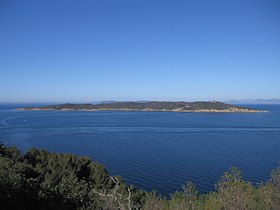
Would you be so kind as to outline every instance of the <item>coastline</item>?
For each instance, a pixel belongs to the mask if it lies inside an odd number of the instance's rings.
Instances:
[[[72,109],[68,108],[56,109],[48,108],[50,109],[44,108],[18,108],[15,110],[28,111],[90,111],[88,112],[95,111],[124,111],[131,112],[135,111],[142,112],[172,112],[191,113],[257,113],[270,112],[266,110],[259,110],[243,109],[239,109],[235,108],[231,109],[221,109],[223,110],[215,109],[209,109],[189,110],[184,110],[176,109],[172,110],[160,109]]]
[[[231,105],[216,101],[208,101],[186,102],[179,102],[157,101],[151,102],[121,102],[98,104],[73,104],[69,103],[56,105],[51,105],[38,107],[24,107],[17,109],[19,110],[42,111],[124,111],[155,112],[173,112],[196,113],[258,113],[264,111],[257,109],[246,107]]]

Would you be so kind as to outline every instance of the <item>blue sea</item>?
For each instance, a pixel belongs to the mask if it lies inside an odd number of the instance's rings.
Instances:
[[[271,111],[260,113],[184,113],[162,112],[134,112],[100,111],[93,112],[77,111],[19,111],[14,109],[25,105],[0,105],[0,141],[8,146],[16,145],[23,153],[32,147],[42,148],[55,152],[71,153],[88,156],[104,165],[110,174],[122,176],[125,182],[148,191],[154,189],[166,196],[179,189],[187,181],[193,181],[200,193],[204,193],[214,189],[214,185],[219,179],[223,172],[233,166],[237,166],[242,172],[245,179],[255,184],[269,179],[271,170],[278,166],[280,159],[280,105],[246,105],[250,107]]]

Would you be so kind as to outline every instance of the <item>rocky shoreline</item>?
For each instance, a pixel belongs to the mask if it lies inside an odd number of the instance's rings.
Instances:
[[[35,111],[86,111],[90,112],[99,111],[118,111],[137,112],[135,111],[144,112],[173,112],[192,113],[254,113],[267,112],[269,111],[260,110],[240,109],[226,109],[222,110],[214,109],[210,109],[190,110],[167,110],[161,109],[163,110],[155,109],[56,109],[48,108],[50,109],[42,108],[19,108],[16,110]]]
[[[192,112],[215,113],[253,113],[264,112],[259,110],[251,108],[232,105],[216,101],[209,101],[187,102],[176,102],[156,101],[151,102],[117,102],[111,103],[89,104],[72,104],[68,103],[68,104],[53,105],[38,107],[31,107],[19,108],[18,110],[44,111],[143,111],[148,112],[146,111],[155,112]]]

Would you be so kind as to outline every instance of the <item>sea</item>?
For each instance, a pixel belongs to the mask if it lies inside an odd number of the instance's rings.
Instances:
[[[106,168],[110,175],[120,175],[126,183],[134,186],[139,189],[150,191],[155,190],[162,195],[167,196],[176,191],[181,190],[182,185],[189,181],[193,182],[200,193],[206,193],[215,190],[215,185],[223,173],[232,166],[236,166],[242,173],[244,179],[256,185],[269,180],[271,171],[279,166],[280,156],[280,105],[245,105],[249,107],[270,111],[257,113],[190,113],[168,112],[152,112],[98,111],[91,112],[81,111],[21,111],[15,109],[28,105],[18,104],[1,104],[0,109],[0,141],[7,146],[17,146],[23,154],[33,147],[44,149],[54,152],[65,153],[71,153],[81,156],[89,156],[92,160],[100,163]]]

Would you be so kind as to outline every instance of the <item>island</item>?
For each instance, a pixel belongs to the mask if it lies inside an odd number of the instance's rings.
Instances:
[[[75,104],[69,103],[58,105],[52,105],[37,107],[31,107],[19,108],[19,110],[40,110],[44,111],[48,110],[53,111],[53,110],[66,111],[154,111],[177,112],[202,112],[225,113],[234,113],[238,112],[247,113],[254,113],[261,112],[260,110],[251,108],[238,106],[216,101],[208,101],[186,102],[182,101],[178,102],[162,101],[151,101],[147,102],[114,102],[110,103],[88,104]]]

